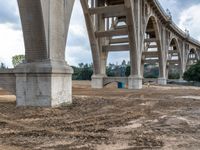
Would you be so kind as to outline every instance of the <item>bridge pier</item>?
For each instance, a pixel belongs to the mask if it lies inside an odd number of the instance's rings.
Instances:
[[[16,80],[16,90],[17,106],[32,106],[49,107],[59,106],[59,105],[72,103],[72,89],[71,91],[72,83],[71,77],[72,75],[72,69],[66,64],[61,63],[59,62],[55,62],[45,61],[43,62],[38,62],[22,64],[18,66],[15,70]]]
[[[167,79],[165,78],[158,78],[158,80],[157,81],[159,85],[167,85]]]
[[[102,89],[104,86],[104,79],[105,75],[93,75],[92,77],[91,86],[92,88],[97,89]]]
[[[130,76],[128,79],[128,89],[142,89],[142,77],[136,76]]]
[[[73,0],[67,1],[69,0],[50,1],[52,0],[28,0],[18,0],[19,9],[21,18],[25,44],[25,63],[20,65],[16,67],[14,71],[16,75],[16,88],[17,106],[33,106],[52,107],[72,103],[72,75],[73,71],[71,67],[65,61],[65,50],[69,23],[74,2]]]

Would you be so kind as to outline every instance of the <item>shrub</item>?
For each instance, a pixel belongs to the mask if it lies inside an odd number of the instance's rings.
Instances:
[[[184,80],[189,81],[195,81],[200,82],[200,61],[198,62],[194,65],[193,65],[184,73],[183,78]]]

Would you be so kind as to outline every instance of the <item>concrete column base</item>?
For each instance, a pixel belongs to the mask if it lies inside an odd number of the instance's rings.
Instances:
[[[72,102],[72,75],[73,71],[71,67],[70,67],[64,62],[52,62],[48,61],[50,62],[41,62],[25,64],[20,65],[15,69],[16,81],[16,90],[17,106],[29,106],[50,107],[55,107],[63,105],[71,104]]]
[[[128,89],[142,89],[142,77],[140,77],[130,76],[128,79]]]
[[[91,86],[92,88],[97,89],[102,89],[104,86],[104,79],[105,75],[93,75],[92,77]]]
[[[157,81],[159,85],[167,85],[167,79],[165,78],[158,78],[158,80]]]

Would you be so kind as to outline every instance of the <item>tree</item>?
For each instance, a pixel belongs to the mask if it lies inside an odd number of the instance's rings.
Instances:
[[[81,80],[91,80],[91,75],[92,77],[93,71],[92,66],[91,66],[87,64],[85,64],[81,70],[79,76]]]
[[[189,81],[193,81],[200,82],[200,61],[190,67],[184,74],[183,77],[184,80]]]
[[[73,77],[72,75],[73,80],[91,80],[91,77],[93,73],[93,65],[91,64],[85,64],[81,63],[77,66],[79,67],[72,66],[72,67],[74,71]]]
[[[131,70],[130,65],[127,65],[125,73],[126,77],[130,76],[130,68]]]
[[[14,67],[15,67],[20,64],[24,62],[25,60],[25,56],[23,55],[16,55],[12,57],[12,62]]]
[[[6,69],[6,65],[3,63],[0,64],[0,69]]]

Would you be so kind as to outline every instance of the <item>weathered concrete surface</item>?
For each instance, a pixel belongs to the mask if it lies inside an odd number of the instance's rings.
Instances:
[[[142,77],[140,77],[130,76],[128,79],[128,88],[131,89],[142,89]]]
[[[73,8],[74,0],[61,0],[57,1],[47,0],[18,0],[18,2],[20,13],[22,24],[24,39],[25,43],[26,61],[29,62],[42,61],[40,60],[51,59],[55,60],[64,61],[65,59],[65,50],[69,24],[71,16],[72,8]]]
[[[49,106],[53,107],[61,105],[70,104],[72,103],[72,85],[71,81],[73,70],[69,66],[56,62],[43,62],[39,63],[22,64],[15,69],[16,79],[16,86],[17,106],[38,106],[49,107]]]
[[[71,67],[69,67],[65,61],[65,50],[69,24],[72,10],[74,2],[74,0],[27,0],[18,0],[19,7],[22,24],[23,31],[25,44],[26,58],[26,63],[20,65],[15,69],[16,77],[16,86],[17,106],[57,106],[72,102],[72,91],[71,78],[73,72]]]
[[[167,85],[167,79],[163,78],[158,78],[158,80],[157,81],[159,85]]]
[[[104,75],[93,75],[92,78],[91,87],[96,89],[100,89],[104,87]]]

